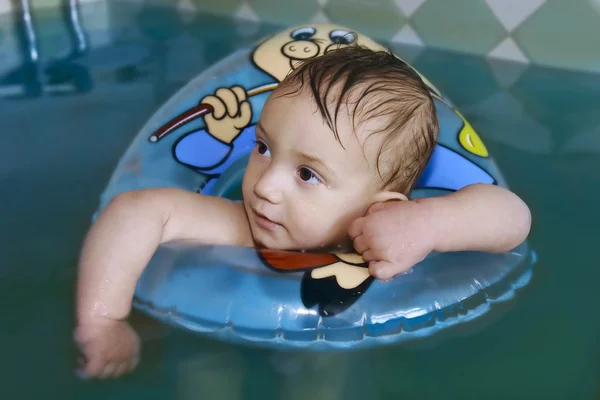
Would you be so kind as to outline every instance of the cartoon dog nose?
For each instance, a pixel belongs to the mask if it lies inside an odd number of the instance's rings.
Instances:
[[[300,60],[311,58],[317,56],[320,50],[317,44],[310,41],[295,41],[284,45],[283,50],[284,55],[288,57],[288,58]]]

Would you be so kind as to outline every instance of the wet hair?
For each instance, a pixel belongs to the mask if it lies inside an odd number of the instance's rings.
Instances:
[[[338,48],[318,57],[308,59],[294,69],[280,84],[276,93],[287,88],[298,94],[307,84],[323,118],[342,146],[337,130],[337,119],[341,106],[353,104],[352,110],[348,108],[354,132],[361,123],[373,118],[382,118],[385,123],[383,128],[368,135],[380,134],[384,136],[377,157],[377,170],[382,180],[382,186],[387,189],[409,195],[426,166],[435,146],[438,130],[438,121],[433,99],[427,86],[420,77],[411,67],[388,51],[375,51],[359,45],[352,45]],[[384,168],[380,168],[382,156]],[[353,96],[358,89],[358,96]],[[351,97],[357,100],[351,101]]]

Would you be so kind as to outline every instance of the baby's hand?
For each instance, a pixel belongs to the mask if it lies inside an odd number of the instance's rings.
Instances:
[[[79,366],[78,373],[83,378],[99,377],[100,378],[117,377],[134,369],[138,363],[139,357],[140,342],[137,335],[127,322],[116,320],[105,319],[78,326],[75,331],[74,338],[83,356]]]
[[[385,203],[376,203],[370,207],[365,217],[359,218],[350,225],[348,234],[353,241],[355,250],[362,254],[363,259],[368,262],[371,275],[379,279],[385,280],[408,271],[416,264],[423,260],[435,248],[434,231],[435,227],[431,222],[431,215],[427,207],[414,201],[394,201]]]
[[[247,95],[245,90],[239,86],[235,86],[231,88],[221,88],[216,91],[214,96],[210,95],[203,98],[200,103],[211,105],[213,109],[212,113],[205,116],[205,122],[209,133],[213,136],[226,143],[231,143],[238,135],[250,122],[252,115],[250,104],[247,100]]]

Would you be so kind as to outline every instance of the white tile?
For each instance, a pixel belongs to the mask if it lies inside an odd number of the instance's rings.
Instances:
[[[540,7],[548,0],[486,0],[486,2],[503,26],[510,32],[516,28],[536,11]]]
[[[401,9],[405,16],[409,17],[426,1],[424,0],[395,0],[397,7]]]
[[[184,22],[190,22],[195,16],[198,10],[195,4],[190,0],[179,0],[176,6],[178,13]]]
[[[319,10],[311,20],[312,23],[329,23],[331,22],[327,15],[321,10]]]
[[[0,0],[0,14],[4,14],[9,12],[11,9],[11,4],[10,0]]]
[[[247,20],[256,22],[260,21],[260,17],[257,14],[247,2],[244,2],[235,14],[235,17],[239,19]]]
[[[418,46],[424,46],[424,43],[415,31],[409,25],[405,25],[399,32],[392,37],[391,41],[393,42],[413,45]]]
[[[515,42],[512,38],[508,37],[488,53],[489,58],[503,59],[528,64],[529,60]]]

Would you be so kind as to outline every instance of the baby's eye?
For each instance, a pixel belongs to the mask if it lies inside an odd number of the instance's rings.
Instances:
[[[301,167],[298,172],[300,179],[308,183],[315,184],[320,183],[321,181],[311,170],[305,167]]]
[[[270,152],[266,144],[263,142],[259,140],[257,140],[256,143],[258,153],[265,156],[270,157]]]

